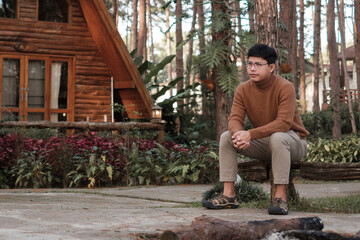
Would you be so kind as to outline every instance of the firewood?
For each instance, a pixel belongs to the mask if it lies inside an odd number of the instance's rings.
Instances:
[[[164,232],[161,237],[161,240],[220,240],[224,239],[231,240],[237,240],[260,239],[265,236],[275,232],[279,232],[293,230],[319,230],[323,229],[323,224],[320,218],[316,217],[285,219],[274,219],[261,221],[239,222],[231,222],[203,215],[203,216],[195,218],[191,225],[191,226],[175,230],[169,230]]]
[[[294,239],[309,240],[317,239],[322,240],[360,240],[360,236],[348,234],[342,234],[334,232],[326,231],[305,230],[296,230],[292,231],[287,231],[282,233],[281,236],[285,239],[291,239],[296,238]]]

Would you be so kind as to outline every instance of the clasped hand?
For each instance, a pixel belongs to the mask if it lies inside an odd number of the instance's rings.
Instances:
[[[247,131],[242,130],[237,132],[232,136],[232,141],[235,148],[240,149],[246,149],[250,147],[250,143],[251,139],[250,133]]]

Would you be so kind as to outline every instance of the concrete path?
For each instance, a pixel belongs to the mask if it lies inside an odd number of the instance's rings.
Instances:
[[[231,221],[242,221],[263,220],[276,218],[281,219],[316,216],[320,217],[324,224],[324,231],[329,230],[344,233],[354,234],[360,230],[360,214],[334,214],[291,212],[286,216],[269,216],[266,209],[249,209],[243,208],[232,210],[209,210],[202,208],[191,208],[188,203],[200,201],[202,193],[210,189],[213,185],[178,185],[170,186],[128,187],[92,189],[69,189],[15,190],[0,190],[0,240],[26,240],[30,239],[43,240],[56,240],[95,239],[99,240],[120,239],[138,239],[143,234],[159,234],[166,230],[190,225],[194,218],[202,215],[206,215]],[[302,197],[314,197],[341,196],[360,193],[360,182],[348,182],[350,183],[312,184],[296,184],[296,188]],[[264,190],[268,191],[268,184],[263,184]]]

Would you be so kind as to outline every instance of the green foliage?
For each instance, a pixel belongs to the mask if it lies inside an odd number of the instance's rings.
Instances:
[[[83,185],[87,180],[88,184],[88,188],[94,187],[97,184],[99,187],[103,183],[111,183],[113,176],[113,167],[108,163],[105,155],[98,156],[96,153],[92,153],[88,151],[84,151],[83,154],[76,154],[73,159],[75,168],[76,169],[71,171],[66,175],[70,180],[69,187],[75,186],[76,187]],[[95,145],[93,148],[94,152],[98,151]]]
[[[213,151],[203,151],[205,150],[203,146],[196,145],[195,142],[192,142],[189,148],[185,145],[178,145],[176,149],[170,153],[170,159],[173,161],[168,165],[167,173],[169,178],[175,178],[177,183],[185,183],[210,182],[214,180],[217,176],[218,160],[217,154]]]
[[[16,160],[16,162],[9,172],[12,177],[16,178],[15,185],[16,187],[37,188],[44,188],[51,187],[53,179],[52,173],[52,169],[45,152],[41,150],[40,151],[24,152],[22,158]]]
[[[164,69],[167,64],[171,63],[171,62],[175,57],[175,55],[172,55],[165,57],[160,63],[156,64],[150,64],[150,70],[147,74],[144,79],[145,84],[148,84],[154,76],[156,79],[159,72]]]
[[[239,84],[240,82],[239,78],[240,79],[238,67],[234,64],[230,64],[229,66],[220,66],[217,73],[218,74],[219,84],[222,90],[230,96],[233,94],[236,88]]]
[[[230,15],[219,10],[217,10],[212,12],[212,20],[210,26],[212,30],[216,33],[222,32],[223,31],[230,30],[229,22],[230,16]]]
[[[310,139],[317,137],[332,137],[332,128],[334,124],[333,115],[333,108],[329,106],[328,110],[323,110],[318,112],[314,112],[306,113],[301,115],[303,123],[305,127],[310,133]],[[348,106],[341,103],[339,112],[341,117],[341,130],[343,134],[348,134],[352,132],[351,121],[351,115],[350,117]],[[353,107],[353,112],[354,112],[357,129],[360,129],[360,125],[358,119],[359,119],[358,104],[354,102]]]
[[[247,181],[243,180],[239,181],[241,182],[235,183],[235,193],[239,203],[245,203],[255,201],[263,201],[265,200],[269,202],[269,194],[265,193],[262,188],[258,186],[252,185]],[[223,183],[219,183],[216,185],[211,189],[207,191],[203,194],[203,200],[210,199],[223,192]]]
[[[210,45],[207,45],[204,50],[207,54],[200,56],[201,60],[201,61],[207,68],[212,69],[215,67],[219,66],[221,62],[227,59],[229,52],[229,50],[228,46],[224,45],[222,41],[218,41]]]
[[[319,112],[314,112],[303,114],[301,115],[303,123],[306,129],[310,132],[312,138],[313,137],[323,137],[331,135],[332,131],[333,123],[333,117],[331,111],[321,111]]]
[[[180,144],[176,145],[170,150],[159,144],[156,144],[157,147],[144,151],[140,151],[136,144],[132,145],[131,155],[130,153],[129,157],[127,169],[130,185],[137,184],[158,184],[191,183],[201,183],[212,182],[217,178],[218,168],[218,160],[217,155],[214,151],[214,145],[212,143],[208,143],[208,148],[201,145],[197,145],[193,141],[191,145]]]
[[[163,178],[165,174],[167,162],[167,156],[168,150],[159,144],[157,144],[158,148],[153,148],[148,150],[140,151],[139,150],[135,143],[133,143],[131,149],[131,154],[129,157],[127,168],[127,172],[129,173],[130,185],[137,184],[144,184],[149,185],[150,183],[155,184],[163,184],[164,180]]]
[[[12,134],[20,132],[22,133],[24,137],[27,137],[37,139],[48,139],[51,137],[56,136],[59,134],[57,129],[49,128],[40,129],[36,128],[30,128],[26,129],[22,128],[0,128],[0,136],[6,135],[8,134]]]
[[[360,138],[354,136],[344,137],[346,138],[336,140],[332,139],[325,139],[319,138],[308,143],[308,149],[306,157],[305,156],[304,161],[309,162],[315,162],[338,163],[345,163],[360,162]]]

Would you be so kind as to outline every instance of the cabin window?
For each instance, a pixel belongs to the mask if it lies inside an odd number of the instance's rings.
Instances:
[[[17,0],[0,0],[0,18],[16,18],[17,12]]]
[[[64,121],[73,121],[73,97],[69,90],[72,89],[73,80],[70,73],[73,72],[73,59],[69,58],[29,56],[0,56],[0,103],[0,120],[6,121],[10,120],[15,121],[40,121],[44,120],[53,122]]]
[[[38,20],[42,21],[59,22],[66,23],[68,22],[69,10],[69,6],[67,0],[39,0],[38,11]]]
[[[51,69],[51,94],[50,107],[52,110],[63,109],[67,109],[68,104],[68,63],[66,62],[54,61],[56,62],[52,62]],[[50,117],[52,122],[63,121],[67,121],[66,113],[58,113],[54,112],[56,113],[51,113]]]

